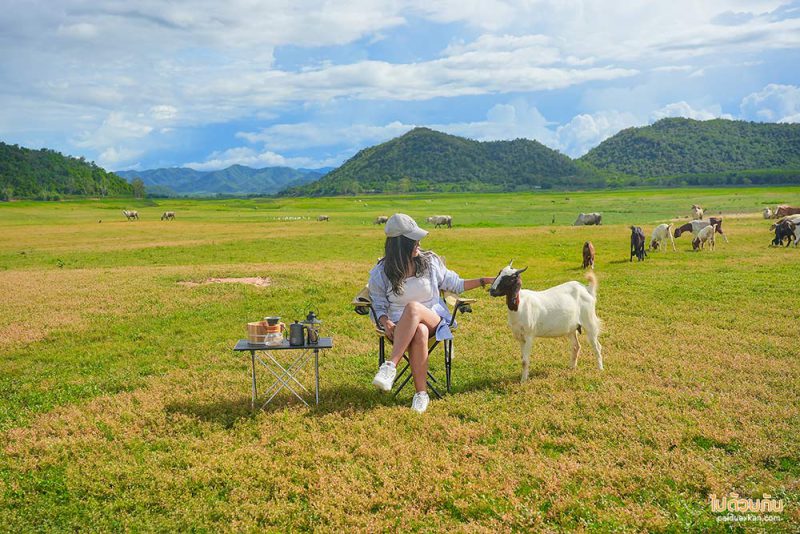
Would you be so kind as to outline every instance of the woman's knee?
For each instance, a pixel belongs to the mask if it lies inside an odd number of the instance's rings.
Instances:
[[[420,323],[417,327],[414,336],[414,340],[418,342],[422,342],[423,341],[427,343],[429,336],[429,329],[426,324]]]
[[[415,315],[419,316],[421,308],[424,308],[424,305],[416,301],[412,301],[407,304],[404,309],[404,314],[413,316]]]

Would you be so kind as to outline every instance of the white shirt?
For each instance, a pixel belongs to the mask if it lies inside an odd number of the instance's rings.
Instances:
[[[429,300],[432,292],[430,277],[420,277],[412,276],[405,279],[403,283],[403,293],[396,296],[393,292],[389,292],[388,297],[389,306],[387,315],[395,321],[399,319],[406,305],[411,302],[425,302]]]

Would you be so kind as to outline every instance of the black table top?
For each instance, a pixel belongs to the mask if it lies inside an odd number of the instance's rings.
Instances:
[[[318,344],[290,345],[286,338],[281,345],[269,346],[262,343],[251,343],[246,339],[240,339],[237,343],[233,350],[238,351],[267,350],[286,350],[321,349],[327,349],[332,348],[333,342],[331,337],[320,337]]]

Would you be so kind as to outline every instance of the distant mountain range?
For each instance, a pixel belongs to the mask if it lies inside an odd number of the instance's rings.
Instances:
[[[129,181],[139,178],[143,181],[149,196],[164,196],[257,195],[267,195],[274,194],[285,188],[310,183],[322,177],[329,169],[316,170],[302,169],[294,169],[287,167],[272,167],[256,169],[240,165],[234,165],[225,169],[213,171],[199,171],[187,168],[167,168],[138,171],[133,170],[119,171],[115,173]]]
[[[627,187],[641,185],[665,186],[800,183],[800,124],[779,124],[721,120],[700,121],[672,117],[644,127],[625,129],[575,160],[532,140],[479,142],[419,127],[387,142],[363,149],[338,168],[313,170],[276,167],[257,169],[235,165],[222,170],[205,172],[184,168],[176,168],[110,173],[82,158],[71,158],[47,149],[36,150],[0,143],[0,198],[58,198],[62,195],[95,196],[132,196],[135,189],[130,182],[140,178],[150,196],[270,195],[313,196],[383,192],[472,191],[481,192],[526,190],[541,188]]]
[[[537,188],[566,187],[615,187],[645,185],[759,184],[800,183],[800,124],[776,124],[723,120],[700,121],[680,118],[667,118],[645,127],[627,129],[606,140],[582,157],[574,160],[535,141],[520,139],[512,141],[478,142],[424,128],[416,128],[397,138],[363,150],[318,181],[306,185],[290,187],[280,194],[291,196],[353,194],[363,192],[458,191],[510,191]]]

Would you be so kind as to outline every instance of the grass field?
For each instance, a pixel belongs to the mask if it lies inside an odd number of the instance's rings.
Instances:
[[[759,528],[787,533],[800,528],[800,293],[797,289],[799,250],[767,247],[771,237],[760,208],[781,203],[800,205],[800,188],[700,189],[300,199],[14,202],[0,206],[0,530],[267,531],[741,531]],[[522,286],[539,289],[581,277],[581,246],[586,239],[595,243],[606,371],[598,372],[584,337],[579,369],[570,372],[568,340],[537,340],[533,351],[530,382],[519,384],[519,346],[510,338],[504,302],[476,289],[474,313],[463,317],[455,344],[453,392],[420,416],[409,409],[411,390],[396,399],[378,394],[370,384],[377,365],[377,343],[366,319],[353,313],[350,302],[383,249],[383,232],[372,220],[401,210],[422,222],[428,214],[453,214],[453,229],[433,229],[422,245],[441,254],[463,277],[492,276],[513,257],[515,267],[529,266]],[[249,357],[230,351],[249,321],[280,314],[288,323],[312,309],[316,310],[336,345],[321,358],[321,404],[308,410],[284,393],[265,411],[250,413]],[[628,263],[629,224],[643,225],[647,238],[657,222],[685,221],[694,202],[723,215],[730,244],[719,241],[715,252],[692,253],[689,237],[677,239],[678,252],[652,253],[644,263]],[[773,523],[723,523],[711,509],[709,495],[728,496],[757,499],[766,493],[785,502]],[[187,288],[178,281],[267,276],[272,285],[213,284]],[[603,211],[603,227],[570,227],[580,211]],[[142,220],[127,223],[120,210],[138,209]],[[165,209],[178,212],[174,223],[158,220]],[[430,360],[433,371],[442,373],[441,351]]]

